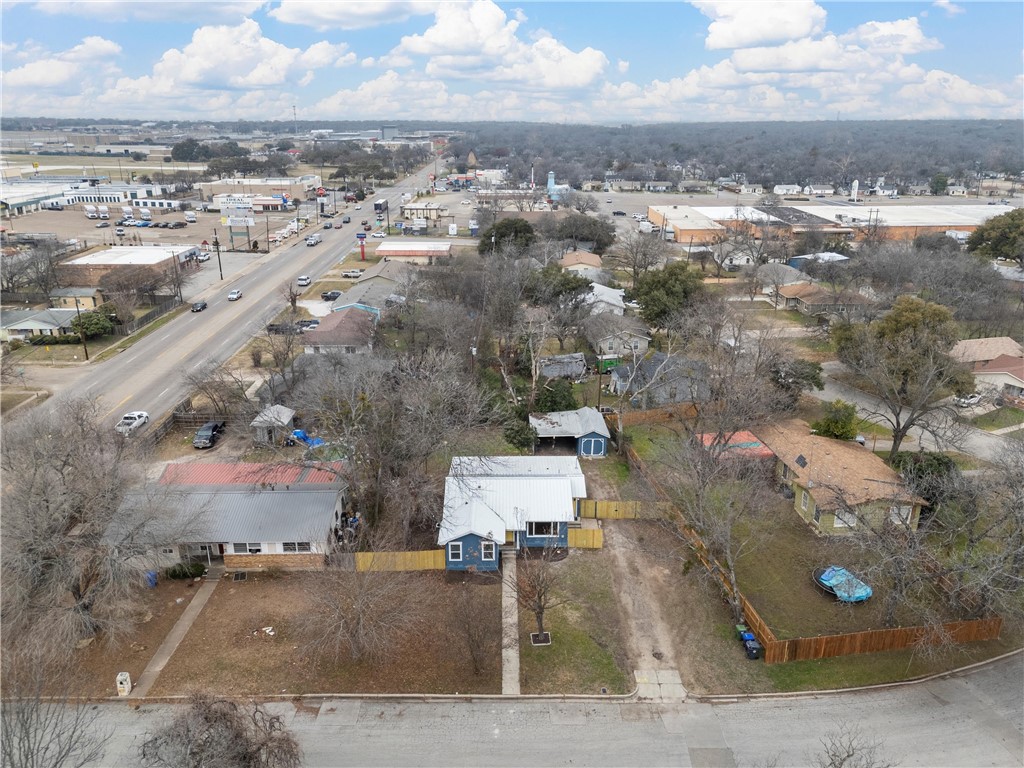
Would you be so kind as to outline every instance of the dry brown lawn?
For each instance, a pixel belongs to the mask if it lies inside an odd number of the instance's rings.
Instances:
[[[115,679],[118,672],[128,671],[136,682],[155,652],[198,590],[199,584],[189,580],[172,581],[161,577],[156,588],[144,591],[141,596],[140,617],[147,620],[137,625],[135,629],[124,641],[114,645],[100,637],[83,650],[75,651],[75,665],[79,674],[70,683],[70,690],[74,695],[94,697],[116,695]]]
[[[461,585],[438,571],[415,574],[422,582],[422,593],[436,595],[436,606],[431,628],[399,643],[393,656],[381,666],[344,659],[337,664],[311,658],[299,622],[309,603],[304,587],[312,575],[293,572],[278,575],[250,573],[243,583],[224,578],[152,689],[153,696],[182,694],[199,687],[234,695],[337,693],[500,693],[500,648],[483,674],[474,676],[460,629],[455,604],[456,591]],[[488,618],[500,625],[500,585],[496,582],[469,585],[473,590],[481,590],[491,606]],[[273,637],[262,630],[273,626]]]

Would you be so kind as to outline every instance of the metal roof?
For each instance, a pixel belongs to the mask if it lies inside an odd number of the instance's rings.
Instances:
[[[291,423],[296,413],[294,410],[279,404],[274,404],[263,409],[249,425],[253,427],[259,426],[286,427]]]
[[[173,493],[171,508],[178,519],[188,524],[190,541],[217,543],[247,542],[325,541],[334,520],[338,489],[272,489],[264,488],[256,489],[233,486],[212,491],[196,492],[182,489]]]
[[[577,456],[476,456],[474,457],[453,457],[449,477],[516,477],[525,479],[543,477],[565,477],[570,478],[573,498],[586,498],[586,480]]]
[[[571,522],[575,515],[573,484],[569,477],[550,476],[542,477],[500,476],[450,476],[446,479],[443,517],[438,535],[438,544],[443,545],[470,532],[503,543],[508,531],[524,531],[528,522]]]
[[[530,414],[529,419],[530,423],[537,431],[539,437],[573,437],[577,438],[586,435],[596,433],[608,438],[610,433],[606,424],[600,413],[593,407],[584,407],[576,410]]]
[[[286,486],[336,484],[340,487],[344,482],[339,475],[329,469],[314,467],[252,463],[173,463],[167,465],[159,481],[163,485],[197,486],[202,485],[221,486],[242,485],[261,486],[281,484]],[[341,473],[345,465],[340,462],[332,462],[327,466]]]

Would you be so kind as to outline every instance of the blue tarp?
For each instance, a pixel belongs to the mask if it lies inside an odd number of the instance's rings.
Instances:
[[[310,447],[317,447],[325,444],[324,440],[318,437],[311,438],[302,430],[294,430],[292,436]]]
[[[842,567],[834,566],[829,566],[816,578],[820,584],[832,591],[841,602],[863,602],[872,596],[872,589],[866,584]]]

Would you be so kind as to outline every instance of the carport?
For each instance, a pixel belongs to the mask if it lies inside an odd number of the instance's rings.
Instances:
[[[610,432],[603,418],[596,408],[584,407],[576,410],[533,414],[528,419],[542,441],[549,437],[551,448],[573,441],[576,455],[582,458],[599,458],[607,455]]]

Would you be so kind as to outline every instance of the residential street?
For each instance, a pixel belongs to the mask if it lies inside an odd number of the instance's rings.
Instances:
[[[386,699],[333,699],[274,704],[301,741],[307,766],[700,766],[807,765],[820,749],[819,739],[841,723],[856,725],[868,740],[882,743],[880,757],[902,766],[1020,766],[1024,760],[1024,658],[1020,653],[973,672],[887,690],[719,703],[661,704],[513,699],[423,701]],[[137,766],[137,746],[146,730],[164,724],[174,707],[164,704],[135,707],[117,702],[97,705],[97,726],[117,728],[101,766]]]
[[[867,394],[848,385],[834,378],[835,374],[843,370],[842,364],[834,361],[823,363],[823,375],[825,387],[822,391],[811,390],[808,394],[827,402],[839,399],[856,404],[860,409],[877,408],[876,401]],[[963,452],[989,461],[995,460],[1006,443],[1007,438],[991,434],[979,429],[971,429],[968,433],[964,444],[958,448]],[[948,450],[951,446],[946,445],[938,446],[930,435],[923,434],[920,429],[913,429],[910,434],[914,437],[913,442],[904,442],[905,450],[917,450],[922,440],[925,448],[931,450]],[[879,439],[876,443],[883,448],[891,445],[891,441]]]

